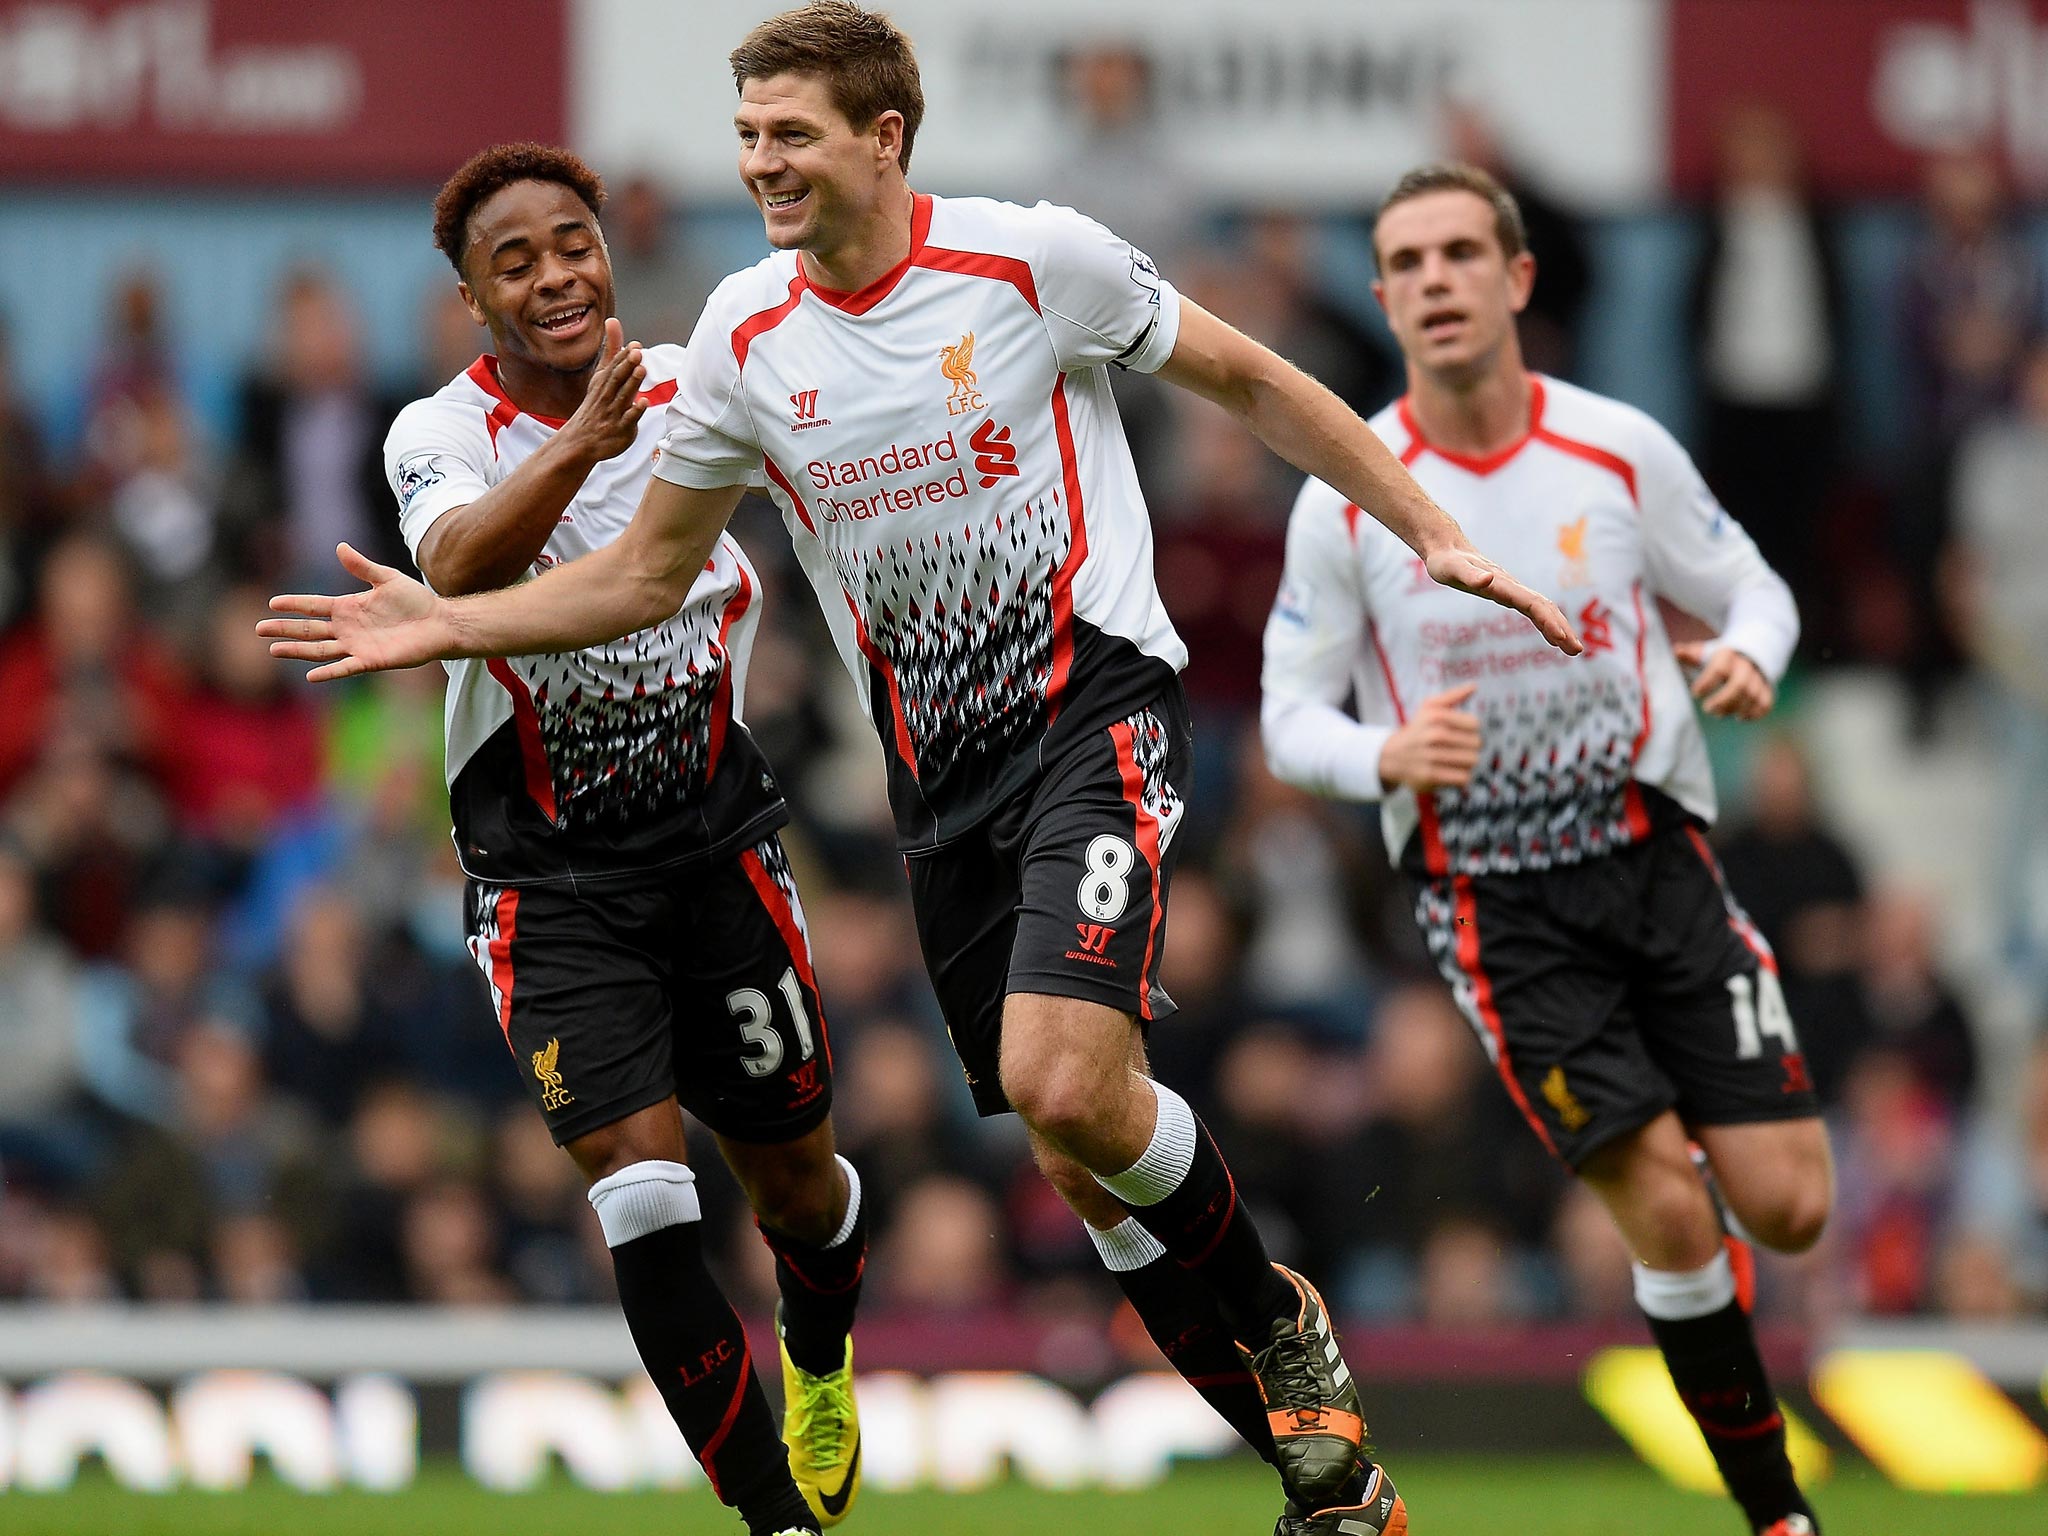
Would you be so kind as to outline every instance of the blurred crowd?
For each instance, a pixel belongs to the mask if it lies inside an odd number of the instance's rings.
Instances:
[[[252,633],[270,591],[333,588],[336,540],[403,560],[378,450],[395,408],[466,367],[482,343],[447,284],[424,298],[414,376],[370,378],[351,297],[333,272],[288,272],[224,441],[200,427],[153,275],[138,268],[110,295],[81,438],[59,454],[0,373],[0,1297],[560,1303],[604,1299],[611,1274],[574,1170],[527,1103],[464,946],[441,770],[439,669],[311,690]],[[1422,954],[1370,810],[1310,801],[1265,773],[1256,741],[1258,650],[1295,478],[1217,411],[1120,379],[1158,528],[1160,586],[1190,648],[1200,775],[1173,898],[1164,980],[1182,1011],[1152,1037],[1155,1065],[1214,1125],[1277,1256],[1309,1270],[1348,1317],[1458,1327],[1633,1315],[1624,1255],[1603,1216],[1540,1152]],[[1878,669],[1926,732],[1967,692],[2002,743],[2001,964],[2048,1016],[2048,515],[2048,360],[2041,267],[1995,162],[1964,151],[1929,164],[1912,247],[1898,269],[1855,284],[1783,121],[1759,107],[1729,114],[1721,188],[1698,212],[1689,358],[1700,464],[1803,599],[1803,674]],[[1780,726],[1744,738],[1716,837],[1734,885],[1773,944],[1836,1138],[1840,1210],[1816,1255],[1766,1270],[1765,1307],[1780,1316],[1937,1313],[1992,1318],[2048,1306],[2048,1044],[2031,1051],[2018,1113],[1989,1114],[1982,1027],[1944,965],[1935,910],[1840,833],[1799,745],[1797,687]],[[875,1205],[872,1306],[1113,1310],[1093,1248],[1031,1166],[1015,1124],[974,1120],[920,966],[871,741],[774,516],[751,502],[736,525],[767,586],[745,714],[793,792],[797,859],[837,1067],[837,1126]],[[1073,184],[1055,191],[1139,238],[1190,294],[1302,362],[1365,412],[1393,398],[1401,376],[1354,272],[1324,259],[1346,219],[1207,209],[1148,134],[1142,65],[1110,49],[1076,61]],[[1542,273],[1526,343],[1541,367],[1569,376],[1602,287],[1585,223],[1523,178],[1478,117],[1454,113],[1448,139],[1522,192]],[[682,255],[688,216],[636,182],[612,209],[622,304],[649,339],[683,334],[708,278]],[[1853,451],[1840,388],[1851,312],[1894,325],[1910,434],[1881,465]],[[707,1208],[738,1292],[760,1304],[773,1293],[768,1260],[729,1185],[707,1176]]]

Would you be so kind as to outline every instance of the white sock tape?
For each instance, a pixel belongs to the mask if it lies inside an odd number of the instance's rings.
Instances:
[[[684,1164],[661,1160],[646,1160],[629,1165],[595,1182],[586,1195],[597,1214],[608,1247],[615,1248],[663,1228],[701,1220],[701,1209],[692,1170]]]

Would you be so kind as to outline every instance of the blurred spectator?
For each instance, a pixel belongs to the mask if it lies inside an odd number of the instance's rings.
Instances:
[[[1941,975],[1935,948],[1933,909],[1927,897],[1895,889],[1872,900],[1863,932],[1866,1009],[1871,1028],[1869,1048],[1894,1053],[1910,1066],[1917,1085],[1934,1099],[1951,1123],[1959,1123],[1973,1105],[1977,1086],[1979,1052],[1972,1027],[1956,994]]]
[[[10,1206],[7,1226],[15,1228],[17,1236],[27,1236],[28,1271],[18,1286],[24,1299],[81,1305],[119,1301],[122,1292],[101,1227],[86,1211],[63,1206],[46,1212],[26,1212],[17,1200]]]
[[[120,1267],[145,1299],[196,1300],[206,1288],[205,1272],[218,1222],[271,1211],[310,1223],[325,1206],[323,1160],[310,1125],[284,1101],[266,1095],[258,1054],[244,1036],[210,1024],[186,1033],[176,1052],[174,1108],[165,1126],[138,1128],[94,1193]]]
[[[1481,1215],[1450,1213],[1437,1220],[1423,1243],[1418,1265],[1419,1319],[1426,1328],[1455,1332],[1500,1326],[1527,1316],[1528,1303],[1516,1284],[1516,1265],[1505,1235],[1488,1219]]]
[[[896,1221],[875,1243],[870,1270],[878,1302],[933,1314],[970,1311],[1003,1300],[1006,1287],[1000,1211],[992,1198],[975,1183],[943,1173],[923,1177],[902,1191]]]
[[[217,1221],[211,1234],[209,1260],[215,1291],[220,1300],[236,1304],[272,1306],[307,1301],[308,1288],[301,1270],[299,1242],[286,1224],[273,1216],[256,1212],[241,1212]]]
[[[691,336],[712,283],[683,250],[677,218],[660,186],[650,175],[631,176],[614,189],[605,209],[606,241],[612,267],[617,309],[628,340],[649,344],[686,342]]]
[[[97,964],[87,974],[83,1003],[82,1056],[91,1090],[102,1103],[130,1118],[169,1128],[185,1110],[177,1072],[192,1037],[204,1031],[249,1033],[255,1023],[255,1005],[237,978],[215,966],[212,911],[203,894],[169,874],[138,894],[120,965]],[[201,1055],[193,1065],[208,1066],[215,1060]]]
[[[1351,1307],[1364,1314],[1402,1316],[1424,1305],[1419,1260],[1440,1220],[1482,1213],[1513,1224],[1496,1235],[1506,1242],[1540,1247],[1557,1203],[1562,1175],[1546,1161],[1542,1148],[1517,1122],[1510,1100],[1486,1070],[1485,1059],[1446,990],[1436,982],[1416,982],[1390,993],[1375,1018],[1363,1076],[1371,1102],[1370,1117],[1334,1162],[1343,1169],[1342,1188],[1328,1193],[1330,1238],[1354,1253],[1353,1266],[1342,1290]]]
[[[150,787],[135,774],[124,772],[85,742],[53,742],[33,774],[7,804],[7,828],[36,866],[44,909],[54,930],[80,959],[101,960],[117,954],[126,942],[139,893],[170,854],[167,821]]]
[[[140,402],[164,392],[176,393],[178,381],[164,321],[162,288],[157,275],[144,267],[132,267],[118,279],[110,300],[102,349],[92,364],[87,384],[86,413],[89,423],[115,404]]]
[[[1825,497],[1836,467],[1834,401],[1839,374],[1846,296],[1832,227],[1813,200],[1795,127],[1781,112],[1759,102],[1731,107],[1719,125],[1717,186],[1706,216],[1706,238],[1691,281],[1690,324],[1702,419],[1701,468],[1710,484],[1796,594],[1811,603],[1820,569],[1818,557]]]
[[[168,796],[185,835],[240,861],[255,855],[288,819],[308,814],[320,795],[320,726],[305,692],[293,684],[288,666],[272,658],[255,626],[267,613],[267,596],[256,587],[234,587],[213,604],[194,685],[180,706],[176,748],[167,761]]]
[[[1566,1180],[1550,1231],[1549,1246],[1560,1277],[1564,1315],[1585,1320],[1640,1322],[1641,1314],[1635,1301],[1632,1278],[1633,1257],[1603,1201],[1580,1180]]]
[[[408,567],[384,474],[382,451],[384,436],[401,402],[377,396],[365,376],[356,317],[348,299],[328,275],[310,267],[289,274],[279,291],[270,356],[260,370],[242,381],[237,451],[222,513],[238,542],[235,573],[255,575],[304,590],[328,590],[337,581],[334,548],[344,540],[379,561]]]
[[[1048,162],[1050,174],[1039,179],[1040,194],[1050,202],[1074,208],[1102,222],[1170,273],[1176,261],[1194,245],[1206,207],[1202,187],[1181,159],[1169,134],[1162,130],[1152,62],[1135,42],[1105,42],[1074,48],[1063,61],[1061,85],[1067,141]]]
[[[437,1102],[411,1083],[392,1080],[365,1093],[349,1125],[336,1181],[335,1218],[314,1263],[317,1293],[325,1299],[395,1303],[408,1295],[408,1260],[403,1229],[408,1204],[447,1169],[461,1162],[453,1144],[457,1131]]]
[[[1170,134],[1163,130],[1152,61],[1136,42],[1106,42],[1074,48],[1062,61],[1060,106],[1065,141],[1047,161],[1048,174],[1040,176],[1034,195],[1055,204],[1071,207],[1105,224],[1153,262],[1173,282],[1196,245],[1209,209],[1202,184],[1183,161]],[[1141,480],[1148,484],[1169,464],[1177,442],[1168,389],[1149,374],[1111,370],[1120,416]]]
[[[328,1125],[339,1129],[353,1113],[370,1084],[397,1071],[399,1050],[392,1022],[380,1009],[367,972],[368,944],[359,913],[340,891],[313,887],[300,898],[293,913],[285,955],[265,986],[262,1050],[267,1074],[277,1091],[294,1099]]]
[[[2048,1011],[2048,799],[2041,792],[2048,779],[2048,596],[2039,575],[2048,568],[2048,516],[2044,516],[2043,487],[2048,485],[2048,342],[2037,342],[2023,359],[2016,411],[1976,428],[1962,444],[1956,479],[1956,537],[1946,569],[1950,617],[1979,671],[1999,752],[2001,788],[1991,860],[2009,958],[2031,985],[2037,1010]]]
[[[28,405],[18,393],[9,338],[4,328],[0,328],[0,629],[12,621],[26,598],[28,575],[44,544],[54,536],[59,513],[57,497],[44,451],[42,433]]]
[[[151,630],[136,624],[137,602],[125,563],[116,547],[83,534],[66,539],[52,551],[41,573],[34,616],[0,640],[0,695],[8,704],[0,714],[0,802],[8,799],[42,755],[79,743],[158,775],[172,756],[180,691],[175,672]]]
[[[943,1074],[958,1075],[950,1059],[942,1068],[934,1053],[946,1047],[934,1043],[926,1032],[904,1022],[883,1017],[843,1036],[837,1051],[834,1117],[839,1148],[863,1171],[863,1196],[873,1228],[878,1231],[894,1223],[901,1195],[922,1177],[949,1172],[972,1176],[980,1171],[978,1150],[948,1112],[949,1087]]]
[[[1908,404],[1906,472],[1893,506],[1893,546],[1914,603],[1914,641],[1904,660],[1922,706],[1917,723],[1929,727],[1932,691],[1947,671],[1947,654],[1936,610],[1934,573],[1947,533],[1953,456],[1970,430],[1999,413],[2010,400],[2020,361],[2041,329],[2042,275],[2034,250],[2014,223],[2003,173],[1987,151],[1967,150],[1933,157],[1928,163],[1922,205],[1923,226],[1901,279],[1898,301]]]
[[[1775,953],[1786,1000],[1823,1105],[1836,1103],[1850,1059],[1869,1030],[1862,988],[1864,879],[1856,858],[1835,831],[1822,822],[1807,761],[1791,737],[1770,734],[1762,739],[1751,761],[1744,812],[1718,835],[1719,855],[1731,890]]]
[[[451,273],[436,272],[421,300],[418,332],[420,351],[411,388],[396,392],[415,399],[429,396],[466,371],[491,344],[489,334],[471,315]],[[395,502],[379,504],[396,517]]]
[[[1317,224],[1301,214],[1266,209],[1247,220],[1244,261],[1218,302],[1236,325],[1314,376],[1361,416],[1370,416],[1402,392],[1403,381],[1397,355],[1349,309],[1335,301],[1328,290]],[[1268,457],[1269,475],[1276,473],[1288,483],[1289,500],[1302,476],[1275,457]]]
[[[1862,1053],[1851,1068],[1844,1088],[1842,1117],[1834,1133],[1838,1173],[1838,1191],[1830,1249],[1846,1267],[1847,1292],[1858,1310],[1879,1316],[1922,1311],[1931,1299],[1935,1265],[1944,1217],[1952,1205],[1955,1141],[1953,1124],[1940,1100],[1921,1083],[1909,1057],[1897,1049],[1877,1048]]]
[[[1969,1151],[1959,1236],[1987,1247],[2004,1261],[2002,1266],[2024,1309],[2037,1316],[2048,1309],[2048,1041],[2037,1042],[2025,1066],[2017,1115],[2012,1121],[1988,1118],[1978,1124]],[[1981,1258],[1949,1283],[1968,1286],[1972,1295],[1981,1294],[1990,1262]]]
[[[510,1282],[497,1267],[501,1234],[494,1211],[481,1188],[467,1180],[448,1179],[437,1182],[409,1198],[402,1217],[402,1245],[409,1300],[435,1304],[465,1306],[510,1304],[516,1298]]]
[[[1469,105],[1452,102],[1445,109],[1445,134],[1450,157],[1486,170],[1511,191],[1521,211],[1529,252],[1535,259],[1538,278],[1530,302],[1521,315],[1518,326],[1522,351],[1529,369],[1568,379],[1576,376],[1582,319],[1594,286],[1589,248],[1580,219],[1523,174],[1486,115]]]
[[[601,1278],[589,1264],[586,1226],[595,1226],[595,1217],[585,1197],[584,1183],[569,1155],[554,1144],[545,1124],[522,1101],[505,1109],[495,1124],[490,1164],[495,1196],[504,1214],[504,1259],[506,1271],[524,1301],[559,1305],[601,1298],[612,1283],[608,1264]]]
[[[75,1184],[93,1164],[95,1147],[82,1113],[82,1079],[78,1043],[80,987],[76,966],[65,950],[37,921],[33,868],[18,846],[0,839],[0,1063],[0,1172],[17,1184],[25,1170],[59,1187]]]

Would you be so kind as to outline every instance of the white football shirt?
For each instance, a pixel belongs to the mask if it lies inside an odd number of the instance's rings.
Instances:
[[[1641,411],[1551,378],[1531,378],[1531,428],[1525,437],[1483,461],[1444,451],[1423,440],[1404,399],[1373,417],[1372,428],[1487,555],[1564,607],[1586,647],[1575,659],[1553,649],[1521,615],[1430,581],[1419,558],[1382,526],[1319,480],[1305,483],[1289,523],[1284,579],[1264,635],[1262,730],[1274,773],[1316,793],[1380,802],[1388,850],[1430,875],[1504,873],[1576,862],[1637,840],[1651,829],[1647,785],[1703,820],[1716,812],[1708,760],[1689,691],[1660,618],[1658,597],[1705,621],[1775,681],[1784,671],[1799,632],[1791,593],[1709,491],[1681,446]],[[1420,700],[1466,684],[1477,686],[1465,709],[1480,717],[1483,753],[1468,787],[1420,797],[1405,788],[1383,793],[1378,767],[1382,746]]]
[[[736,541],[723,536],[680,610],[667,621],[621,639],[575,652],[447,662],[446,763],[458,850],[469,874],[498,885],[631,872],[750,844],[787,818],[779,792],[740,718],[746,666],[758,618],[759,580]],[[499,385],[496,359],[486,355],[435,394],[402,410],[384,444],[387,475],[399,503],[402,532],[415,559],[427,530],[443,515],[475,500],[526,462],[565,422],[521,410]],[[647,410],[632,448],[596,467],[566,508],[534,564],[535,573],[589,553],[618,537],[637,510],[663,429],[661,409]],[[685,349],[659,344],[645,349],[644,404],[660,408],[672,397]]]
[[[781,252],[723,282],[707,304],[678,382],[656,475],[706,490],[765,477],[889,757],[891,797],[906,847],[929,846],[971,826],[1027,779],[1065,739],[1125,717],[1153,700],[1187,659],[1154,587],[1151,528],[1109,384],[1108,365],[1154,371],[1168,359],[1178,332],[1179,298],[1142,253],[1069,208],[916,196],[906,261],[859,293],[829,292],[808,281],[796,252]]]

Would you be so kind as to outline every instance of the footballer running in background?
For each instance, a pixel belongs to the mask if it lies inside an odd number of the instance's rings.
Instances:
[[[1371,424],[1425,487],[1481,541],[1525,571],[1549,570],[1585,644],[1576,658],[1537,645],[1493,609],[1427,581],[1410,552],[1329,483],[1308,481],[1291,516],[1283,584],[1265,634],[1262,727],[1269,762],[1279,778],[1324,795],[1380,803],[1389,852],[1417,883],[1417,918],[1433,955],[1531,1130],[1603,1199],[1635,1256],[1634,1290],[1679,1391],[1752,1528],[1766,1536],[1811,1536],[1818,1523],[1796,1484],[1747,1309],[1747,1249],[1726,1237],[1707,1169],[1738,1226],[1771,1248],[1799,1253],[1817,1241],[1832,1201],[1830,1151],[1770,952],[1733,897],[1703,836],[1716,804],[1694,700],[1710,714],[1755,720],[1768,711],[1799,632],[1793,597],[1662,427],[1635,409],[1525,369],[1514,324],[1536,277],[1513,199],[1482,170],[1441,164],[1408,173],[1385,198],[1375,225],[1376,292],[1407,362],[1408,393]],[[1660,599],[1712,626],[1715,640],[1673,645],[1660,618]]]
[[[1383,517],[1437,578],[1487,595],[1531,642],[1577,647],[1558,609],[1481,557],[1351,410],[1303,374],[1176,293],[1140,251],[1071,209],[915,194],[905,178],[924,103],[911,42],[888,20],[846,0],[821,0],[761,22],[733,52],[739,170],[776,253],[719,285],[689,346],[652,483],[632,527],[609,547],[511,591],[449,601],[349,552],[344,561],[372,590],[343,597],[281,596],[264,628],[277,654],[318,662],[315,679],[451,656],[595,645],[669,610],[752,480],[764,475],[881,740],[925,960],[978,1108],[1023,1117],[1042,1168],[1077,1212],[1167,1358],[1275,1465],[1292,1500],[1360,1532],[1405,1532],[1407,1513],[1381,1470],[1363,1457],[1359,1396],[1314,1287],[1270,1261],[1217,1148],[1184,1099],[1145,1072],[1144,1031],[1174,1010],[1155,980],[1193,741],[1179,673],[1187,658],[1154,585],[1149,520],[1110,389],[1110,366],[1146,370],[1225,405],[1277,451]]]
[[[449,664],[446,758],[457,848],[467,878],[467,931],[507,1044],[550,1130],[583,1172],[614,1263],[622,1307],[645,1365],[721,1500],[739,1509],[754,1536],[817,1530],[842,1518],[858,1484],[859,1446],[852,1396],[850,1329],[867,1247],[858,1176],[833,1150],[830,1045],[797,893],[777,835],[788,814],[773,774],[739,715],[761,587],[741,547],[723,535],[672,583],[676,601],[616,642]],[[605,548],[627,528],[647,483],[685,349],[623,344],[600,219],[603,183],[578,157],[547,145],[511,144],[484,150],[451,176],[435,203],[434,236],[495,350],[396,418],[385,449],[405,540],[432,589],[451,596],[503,587]],[[777,1436],[741,1324],[708,1270],[679,1102],[715,1134],[777,1258],[788,1446]]]

